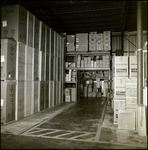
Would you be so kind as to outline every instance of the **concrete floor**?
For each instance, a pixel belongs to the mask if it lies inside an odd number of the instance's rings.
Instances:
[[[75,103],[65,103],[55,107],[55,108],[48,109],[21,120],[5,124],[6,125],[1,125],[1,149],[48,149],[95,149],[147,149],[147,137],[140,137],[135,131],[127,130],[119,130],[117,125],[113,125],[113,113],[111,107],[107,105],[105,98],[98,98],[100,99],[92,98],[87,98]]]

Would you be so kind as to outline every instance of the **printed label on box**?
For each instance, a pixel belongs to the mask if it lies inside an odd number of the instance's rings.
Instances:
[[[1,57],[1,62],[5,62],[5,59],[3,54]]]
[[[7,25],[7,21],[6,20],[2,22],[3,27],[6,27]]]

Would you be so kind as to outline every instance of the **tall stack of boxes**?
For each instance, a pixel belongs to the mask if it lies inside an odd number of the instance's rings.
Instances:
[[[118,110],[125,110],[125,82],[128,77],[128,56],[115,56],[112,61],[113,67],[113,82],[112,86],[113,92],[114,93],[113,96],[113,101],[112,106],[114,110],[114,123],[117,124],[118,124]]]
[[[77,95],[76,97],[77,92],[76,94],[76,88],[65,88],[65,102],[76,102],[76,99]]]
[[[80,34],[76,34],[76,51],[88,51],[88,33],[78,33]]]
[[[50,63],[58,60],[50,58],[55,58],[50,56],[51,52],[54,56],[54,50],[58,52],[58,48],[53,46],[56,43],[53,43],[54,39],[51,40],[51,29],[46,26],[43,22],[38,20],[35,16],[20,5],[11,5],[2,7],[1,12],[1,25],[2,23],[1,32],[1,36],[2,52],[5,51],[5,54],[1,53],[1,57],[3,62],[1,62],[1,72],[5,72],[1,74],[1,85],[1,86],[6,88],[1,88],[5,91],[1,92],[4,94],[2,98],[2,103],[5,108],[5,113],[3,117],[3,121],[1,120],[2,124],[11,120],[19,120],[32,114],[53,106],[53,96],[51,100],[50,98],[51,103],[49,105],[49,94],[54,85],[52,83],[49,90],[49,80],[52,80],[49,71],[52,66],[52,74],[55,67]],[[12,113],[10,114],[11,109],[7,110],[6,104],[9,102],[9,98],[11,98],[11,102],[14,108]],[[9,119],[6,119],[7,111],[9,111]],[[10,79],[9,84],[5,83]],[[13,85],[11,88],[11,83],[13,81]],[[4,75],[7,79],[2,78]],[[60,45],[64,47],[64,43]],[[64,60],[58,59],[62,62]],[[7,65],[9,67],[3,67]],[[53,44],[48,44],[51,42]],[[3,82],[2,80],[7,80]],[[9,108],[11,107],[9,103]],[[8,55],[7,57],[4,55]],[[10,96],[6,95],[12,95]]]
[[[135,120],[137,104],[137,56],[114,56],[113,61],[113,76],[114,76],[113,80],[113,84],[114,96],[113,106],[114,112],[114,123],[117,124],[118,124],[118,129],[130,129],[135,130]]]
[[[67,51],[75,51],[75,35],[67,35],[67,44],[66,42],[67,47]]]

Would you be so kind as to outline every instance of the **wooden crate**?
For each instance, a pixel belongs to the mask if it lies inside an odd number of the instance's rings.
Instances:
[[[17,81],[16,84],[16,120],[19,120],[24,118],[24,97],[25,95],[24,96],[25,92],[24,94],[25,90],[24,92],[25,86],[25,82],[23,81]]]
[[[39,107],[38,109],[39,105],[38,107],[39,103],[39,98],[40,94],[39,96],[40,90],[39,92],[40,88],[39,82],[40,83],[39,81],[34,81],[32,82],[33,86],[32,84],[33,98],[33,108],[32,112],[35,113],[39,112]]]
[[[32,112],[33,108],[33,98],[32,85],[32,81],[25,81],[25,89],[23,90],[25,90],[24,94],[25,92],[24,103],[24,117],[31,116],[29,115],[33,114],[33,110]]]

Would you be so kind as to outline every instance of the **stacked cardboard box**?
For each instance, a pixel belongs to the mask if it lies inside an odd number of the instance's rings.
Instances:
[[[96,50],[104,50],[104,37],[103,33],[100,33],[96,34]]]
[[[75,51],[75,35],[67,35],[67,44],[66,42],[67,47],[67,51]]]
[[[66,81],[71,81],[75,82],[76,80],[76,70],[71,70],[70,68],[67,75],[66,73],[65,80]]]
[[[76,94],[77,96],[76,92],[76,88],[65,88],[65,102],[75,102],[76,100]]]
[[[109,31],[105,31],[103,32],[104,42],[104,50],[111,50],[111,32]]]
[[[88,33],[78,33],[80,34],[76,34],[76,51],[88,51]]]
[[[89,37],[89,51],[96,51],[96,38],[97,32],[90,32]]]

